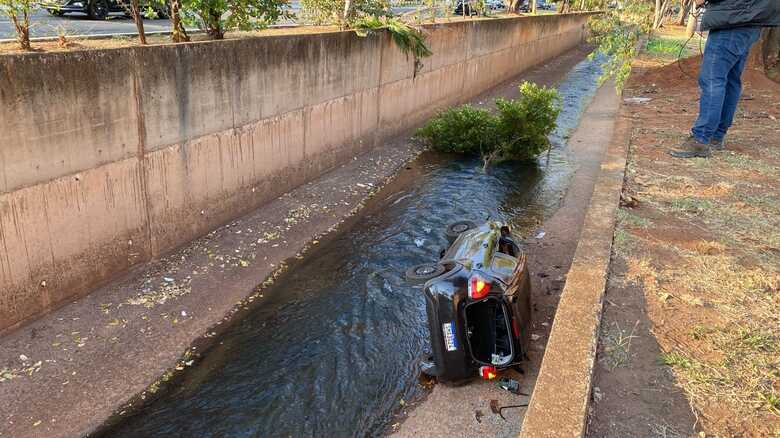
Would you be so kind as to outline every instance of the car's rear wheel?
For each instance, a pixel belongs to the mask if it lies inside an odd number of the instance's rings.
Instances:
[[[405,276],[408,281],[417,282],[424,282],[439,276],[445,272],[445,267],[439,264],[431,263],[427,263],[419,265],[410,268],[406,271]]]
[[[108,3],[104,0],[91,0],[88,6],[88,15],[90,19],[104,20],[108,15]]]
[[[466,231],[473,229],[477,227],[475,223],[470,221],[459,221],[446,226],[445,234],[450,244],[461,234]]]

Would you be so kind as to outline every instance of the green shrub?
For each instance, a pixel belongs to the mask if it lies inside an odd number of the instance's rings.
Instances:
[[[491,162],[497,160],[530,160],[549,147],[548,136],[556,126],[556,120],[561,109],[559,96],[556,90],[525,82],[519,87],[520,95],[516,100],[496,99],[497,114],[467,105],[444,110],[416,133],[429,146],[436,151],[465,154],[480,155],[485,163],[485,168]]]
[[[347,6],[347,0],[301,0],[301,10],[300,14],[307,22],[318,25],[329,24],[339,25],[343,28],[347,27],[348,22],[356,18],[367,16],[383,16],[389,13],[390,4],[388,0],[351,0]]]
[[[496,103],[499,114],[500,138],[502,142],[499,146],[502,154],[506,159],[527,160],[533,158],[549,147],[548,135],[555,129],[557,118],[561,110],[560,97],[557,90],[527,82],[523,82],[519,87],[520,95],[516,100],[497,99]]]
[[[418,130],[417,134],[426,141],[432,149],[441,152],[448,152],[464,154],[481,154],[485,152],[485,148],[492,148],[498,138],[498,119],[487,110],[475,108],[469,104],[445,110],[439,114],[425,126]]]
[[[370,15],[361,17],[351,20],[349,25],[359,36],[364,37],[380,29],[386,29],[390,34],[395,44],[407,57],[411,54],[414,61],[414,68],[413,77],[416,77],[422,67],[421,59],[433,55],[426,42],[426,36],[420,29],[413,27],[394,17]]]

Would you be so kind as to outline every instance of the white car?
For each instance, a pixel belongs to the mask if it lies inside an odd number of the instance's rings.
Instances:
[[[501,0],[486,0],[485,3],[488,8],[492,10],[497,10],[504,9],[505,5],[503,1]]]

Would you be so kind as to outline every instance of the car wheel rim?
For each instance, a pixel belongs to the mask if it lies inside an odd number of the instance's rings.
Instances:
[[[415,271],[419,275],[428,275],[434,272],[435,272],[435,267],[431,266],[422,266]]]
[[[465,231],[468,229],[468,225],[464,224],[458,224],[454,226],[453,227],[453,231],[460,233]]]

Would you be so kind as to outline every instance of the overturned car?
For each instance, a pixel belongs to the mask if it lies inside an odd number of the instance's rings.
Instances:
[[[446,231],[451,246],[444,250],[438,263],[423,264],[410,268],[406,273],[407,280],[424,282],[424,287],[432,353],[422,364],[422,371],[444,383],[458,383],[477,376],[489,379],[496,377],[497,371],[517,365],[527,357],[528,334],[530,327],[530,280],[526,264],[526,256],[515,243],[507,226],[492,221],[480,226],[464,221],[450,225]]]

